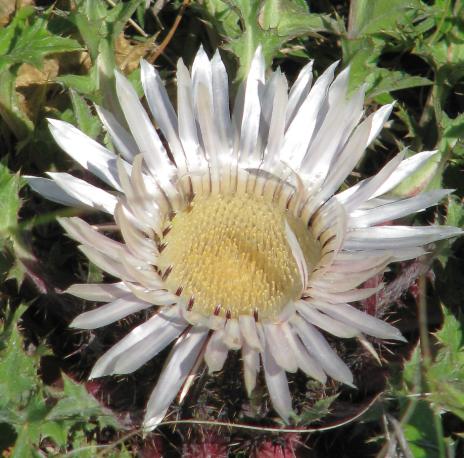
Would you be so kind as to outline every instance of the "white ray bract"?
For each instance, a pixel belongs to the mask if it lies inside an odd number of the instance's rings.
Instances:
[[[249,346],[245,341],[243,344],[241,349],[243,362],[244,376],[245,386],[249,397],[256,386],[256,378],[259,371],[259,352]]]
[[[73,196],[65,192],[54,180],[40,177],[28,176],[22,176],[27,182],[31,189],[40,194],[45,198],[56,203],[71,207],[89,210],[94,207],[94,203],[89,203],[88,199],[82,198],[82,196]],[[114,205],[117,202],[115,198]]]
[[[136,155],[139,154],[138,147],[131,135],[127,131],[116,119],[111,112],[100,106],[96,106],[96,110],[104,126],[107,131],[114,146],[121,154],[125,160],[131,163]]]
[[[119,72],[115,72],[116,82],[116,89],[121,106],[132,134],[137,144],[140,151],[143,155],[146,163],[152,175],[164,183],[175,173],[175,169],[170,162],[165,149],[161,142],[157,133],[143,107],[134,89],[129,81]]]
[[[101,189],[71,175],[66,173],[55,173],[47,172],[52,179],[48,179],[39,177],[25,177],[32,189],[41,194],[49,200],[66,205],[79,208],[100,210],[110,214],[114,214],[114,209],[117,202],[117,198],[111,194]]]
[[[83,133],[72,125],[68,123],[54,119],[48,119],[50,131],[59,146],[84,168],[92,173],[117,190],[121,190],[119,182],[116,163],[117,156],[112,152]],[[125,167],[131,167],[126,162]]]
[[[224,344],[224,329],[220,329],[215,331],[210,338],[206,347],[204,358],[209,370],[210,374],[217,371],[221,370],[224,364],[228,354],[229,350],[228,346]]]
[[[168,96],[167,92],[157,70],[146,61],[141,59],[141,79],[145,95],[152,114],[156,122],[159,126],[169,144],[170,149],[173,155],[179,173],[182,174],[186,172],[184,151],[178,135],[178,123],[176,115]]]
[[[95,309],[81,314],[76,317],[70,325],[71,327],[85,329],[95,329],[109,324],[119,320],[131,314],[147,308],[152,307],[152,304],[140,300],[131,294],[128,294],[109,303],[101,306]]]
[[[293,411],[290,392],[286,375],[285,370],[280,367],[276,362],[271,347],[270,349],[265,334],[262,328],[258,328],[262,345],[264,350],[261,354],[262,363],[267,387],[275,410],[287,423]]]
[[[317,311],[317,309],[310,304],[303,301],[297,301],[296,308],[299,313],[306,321],[335,336],[343,338],[352,338],[358,336],[360,331],[344,323],[336,320],[324,314]]]
[[[290,320],[295,327],[297,333],[306,347],[316,359],[326,373],[333,378],[348,385],[352,385],[353,381],[353,375],[347,366],[334,351],[329,345],[323,336],[310,324],[305,322],[300,316],[296,315]]]
[[[176,342],[169,356],[166,364],[149,399],[146,410],[144,422],[144,427],[148,430],[154,429],[164,417],[171,403],[174,399],[193,367],[199,355],[209,330],[202,328],[192,328],[189,332]]]
[[[436,190],[428,192],[409,198],[398,200],[373,208],[366,210],[358,210],[350,215],[349,224],[350,227],[367,227],[372,226],[389,221],[398,219],[418,211],[424,210],[428,207],[435,205],[445,197],[450,194],[453,190],[442,189],[444,190]]]
[[[314,305],[316,308],[348,325],[355,327],[361,331],[372,336],[384,339],[391,339],[405,341],[405,340],[400,331],[396,328],[385,322],[355,308],[347,304],[327,304],[321,301],[311,300],[310,303]]]
[[[118,359],[128,357],[131,348],[151,335],[157,335],[163,329],[167,327],[183,327],[184,330],[189,324],[180,317],[179,310],[174,307],[163,309],[148,320],[134,329],[98,359],[93,368],[89,378],[96,378],[113,373],[115,365]]]
[[[130,292],[129,288],[122,282],[117,283],[87,284],[72,284],[65,292],[85,300],[100,302],[108,302],[123,296]]]
[[[268,324],[266,323],[262,325],[267,344],[267,350],[272,354],[275,361],[281,368],[288,372],[296,372],[298,367],[293,350],[280,324]]]
[[[126,249],[124,245],[107,237],[83,220],[77,217],[73,217],[69,218],[57,218],[57,220],[72,238],[82,244],[84,244],[104,253],[107,252],[112,253],[119,256],[126,252]]]

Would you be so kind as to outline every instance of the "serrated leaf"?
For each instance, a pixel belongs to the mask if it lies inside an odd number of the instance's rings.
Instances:
[[[75,51],[82,49],[79,43],[73,39],[54,35],[47,30],[47,22],[45,19],[32,14],[29,8],[23,12],[3,31],[4,37],[0,37],[0,41],[4,51],[0,62],[4,65],[11,64],[19,64],[28,63],[37,67],[41,66],[43,58],[49,54],[56,53]],[[13,29],[14,39],[7,40]]]
[[[62,422],[47,421],[49,422],[43,422],[40,429],[42,438],[49,438],[53,440],[58,446],[62,447],[66,445],[69,427],[70,426]]]
[[[464,227],[464,207],[462,203],[455,197],[451,196],[448,203],[447,207],[447,211],[446,224],[447,225],[458,227]]]
[[[375,97],[382,94],[394,91],[418,87],[431,85],[433,82],[427,78],[409,75],[407,73],[399,71],[392,71],[385,69],[378,68],[366,78],[366,81],[370,87],[366,93],[371,97]]]
[[[75,75],[73,74],[63,75],[56,78],[56,81],[65,85],[67,88],[75,90],[82,95],[89,96],[94,96],[95,92],[96,92],[98,87],[97,82],[97,76],[96,67],[94,66],[87,75]]]
[[[24,349],[24,342],[17,328],[16,323],[12,323],[10,328],[4,331],[0,337],[0,342],[3,348],[0,352],[0,407],[5,407],[11,404],[19,408],[27,404],[32,390],[38,382],[37,373],[37,363],[34,358],[25,354]],[[15,374],[14,378],[11,374]]]
[[[18,140],[24,140],[30,137],[32,134],[34,126],[32,122],[26,114],[22,111],[15,88],[16,80],[16,68],[8,66],[1,71],[0,72],[0,116],[13,134]]]
[[[208,16],[218,32],[222,34],[228,43],[225,47],[233,52],[239,60],[239,67],[236,78],[238,82],[244,79],[247,73],[256,49],[261,44],[266,63],[269,65],[283,45],[294,38],[315,34],[320,31],[328,31],[333,29],[335,22],[325,15],[310,14],[305,3],[297,0],[209,0],[202,5],[207,10]]]
[[[78,128],[83,132],[93,139],[97,138],[101,131],[101,124],[97,117],[93,115],[86,100],[81,96],[71,89],[70,94],[73,108]]]
[[[8,232],[8,229],[13,228],[17,223],[17,215],[21,204],[18,193],[22,185],[21,179],[18,175],[10,173],[7,167],[0,162],[0,216],[1,214],[0,223],[0,238]]]
[[[444,458],[440,452],[444,439],[440,424],[441,420],[433,410],[428,402],[420,399],[418,402],[414,404],[414,408],[409,413],[407,423],[403,424],[404,437],[407,439],[409,448],[415,458]]]
[[[334,394],[336,395],[326,397],[321,399],[317,400],[312,407],[305,409],[298,418],[298,425],[309,425],[314,423],[322,419],[330,413],[330,408],[334,401],[338,398],[339,394]]]
[[[409,13],[414,14],[421,6],[419,0],[352,0],[350,7],[350,28],[349,33],[352,38],[362,34],[370,34],[382,31],[386,29],[393,28],[399,23],[404,22],[405,18]]]
[[[63,388],[63,396],[53,408],[47,416],[47,420],[59,421],[68,420],[81,421],[90,417],[96,417],[102,426],[109,426],[118,427],[119,423],[109,410],[104,408],[86,389],[84,385],[77,383],[63,373],[64,390]]]

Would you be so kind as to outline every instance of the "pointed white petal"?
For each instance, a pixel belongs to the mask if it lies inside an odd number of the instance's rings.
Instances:
[[[125,280],[135,280],[132,276],[127,270],[123,264],[124,263],[119,262],[113,257],[111,257],[99,251],[94,248],[87,245],[80,245],[79,248],[91,262],[101,269],[117,278]],[[123,256],[120,260],[124,260]],[[110,254],[115,255],[111,252]]]
[[[107,213],[113,214],[115,206],[117,202],[117,198],[105,191],[84,181],[66,173],[47,173],[53,180],[37,177],[25,176],[33,190],[41,194],[48,199],[62,204],[85,209],[92,208],[101,210]]]
[[[56,218],[60,224],[66,231],[70,237],[82,244],[85,244],[105,253],[111,253],[117,256],[125,251],[124,247],[121,243],[111,239],[99,232],[89,224],[80,218],[76,217],[72,217],[68,218]]]
[[[161,182],[165,182],[170,178],[174,171],[172,164],[170,162],[165,149],[161,142],[157,133],[151,122],[130,82],[119,72],[115,72],[116,82],[116,89],[121,106],[128,124],[141,153],[143,154],[145,161],[152,175],[158,178]]]
[[[240,145],[239,150],[240,154],[239,159],[240,163],[248,167],[253,167],[259,165],[261,159],[259,150],[256,148],[258,140],[259,125],[260,123],[261,103],[259,95],[260,85],[264,84],[264,78],[265,64],[261,46],[259,46],[256,51],[252,61],[246,82],[243,111],[240,130]]]
[[[253,349],[257,351],[262,351],[263,349],[261,345],[257,331],[256,324],[254,317],[246,315],[241,315],[238,319],[239,324],[240,328],[241,334],[245,342]]]
[[[391,175],[375,192],[372,197],[376,197],[386,193],[395,187],[425,164],[430,158],[438,153],[436,149],[435,151],[425,151],[414,155],[405,159],[400,163],[395,171]]]
[[[211,173],[215,176],[216,180],[219,176],[219,153],[222,152],[222,147],[216,126],[215,115],[213,112],[213,104],[211,92],[202,82],[199,82],[197,88],[196,116],[201,130],[201,135],[206,153],[211,167]]]
[[[309,94],[301,105],[293,120],[286,131],[284,143],[281,154],[282,160],[290,165],[297,170],[306,154],[308,147],[321,114],[320,110],[327,96],[328,87],[333,79],[335,68],[338,64],[338,61],[329,67],[318,79],[312,88]]]
[[[244,374],[245,385],[249,398],[256,385],[256,379],[259,369],[259,353],[249,346],[245,341],[242,346],[241,350],[242,354]]]
[[[344,249],[349,250],[384,249],[393,249],[402,247],[406,248],[423,245],[437,241],[461,235],[463,230],[455,227],[445,226],[380,226],[376,227],[364,228],[353,230],[347,234]]]
[[[180,169],[180,174],[185,173],[185,159],[184,152],[178,134],[178,125],[177,118],[163,83],[156,69],[146,61],[141,59],[141,79],[145,95],[152,114],[156,122],[159,126],[169,144],[169,148],[172,153],[178,169]]]
[[[72,125],[66,122],[54,119],[48,119],[50,130],[55,140],[62,149],[84,168],[114,188],[120,190],[119,180],[117,171],[116,162],[117,156],[112,152],[89,137]]]
[[[162,421],[170,405],[186,379],[194,365],[200,353],[208,332],[206,328],[192,328],[185,336],[177,341],[168,358],[168,360],[149,399],[146,411],[143,425],[145,430],[152,430]]]
[[[353,376],[350,370],[330,346],[322,335],[313,326],[306,322],[300,317],[295,314],[291,321],[295,328],[304,345],[318,361],[326,373],[334,379],[351,386],[353,382]]]
[[[161,310],[147,321],[135,328],[121,340],[100,357],[94,366],[89,377],[91,379],[99,377],[113,373],[115,364],[119,357],[126,357],[129,349],[150,335],[156,335],[163,328],[172,324],[185,327],[189,324],[179,316],[179,307],[169,307]]]
[[[394,106],[394,103],[392,103],[382,107],[373,114],[373,119],[370,134],[367,141],[367,146],[375,139],[383,127],[385,123],[389,117]]]
[[[193,92],[192,84],[189,72],[180,58],[177,65],[177,101],[178,123],[179,136],[185,152],[189,170],[194,170],[207,167],[205,159],[200,149],[200,144],[195,121],[192,96]]]
[[[343,322],[356,328],[365,333],[378,338],[405,341],[405,340],[398,329],[385,322],[359,310],[347,304],[326,304],[321,301],[312,300],[311,303],[316,307],[331,316]]]
[[[292,347],[299,368],[307,375],[317,380],[323,384],[327,381],[327,377],[318,361],[310,355],[295,332],[291,324],[284,322],[282,328],[286,336],[289,343]]]
[[[279,161],[280,151],[284,140],[285,124],[286,109],[288,98],[287,92],[288,90],[288,84],[284,75],[277,78],[275,92],[273,99],[271,116],[269,126],[269,132],[263,166],[264,170],[270,170],[272,166]]]
[[[280,324],[262,324],[267,343],[267,349],[272,355],[276,363],[285,371],[295,373],[298,367],[296,359],[291,346],[287,340],[286,336],[284,333]]]
[[[139,152],[137,145],[131,135],[121,125],[116,119],[112,113],[100,106],[96,106],[97,113],[103,123],[105,128],[110,136],[111,140],[115,147],[128,162],[131,164],[134,158]]]
[[[341,293],[332,293],[324,290],[316,289],[311,291],[311,296],[317,299],[319,299],[333,304],[345,302],[353,302],[367,299],[382,289],[383,289],[384,285],[382,282],[378,287],[374,288],[362,288],[345,291]]]
[[[149,288],[133,283],[126,281],[125,284],[133,295],[142,300],[150,303],[154,305],[164,306],[165,305],[174,305],[179,303],[179,297],[172,293],[163,289],[165,286],[160,280],[158,289]]]
[[[343,204],[347,213],[350,213],[356,209],[367,200],[371,198],[377,189],[383,184],[399,165],[404,156],[404,152],[401,152],[392,159],[374,176],[362,181],[356,185],[335,196],[339,202]]]
[[[74,319],[69,327],[84,329],[94,329],[105,326],[131,314],[147,308],[152,307],[152,304],[140,300],[131,294],[119,298],[112,302],[101,306],[93,310],[80,314]]]
[[[161,351],[165,348],[184,331],[186,324],[174,321],[164,320],[164,325],[137,343],[127,350],[123,356],[119,356],[115,362],[112,374],[128,374],[133,372],[157,355]]]
[[[221,59],[218,49],[211,60],[212,78],[213,106],[216,126],[221,147],[219,154],[230,154],[230,148],[232,144],[232,129],[230,115],[228,77],[225,67]]]
[[[219,371],[222,369],[227,357],[229,349],[223,342],[224,336],[224,329],[220,329],[215,331],[210,338],[206,347],[204,358],[209,370],[210,374],[214,372]]]
[[[109,284],[105,283],[99,284],[74,284],[64,291],[64,292],[85,300],[101,302],[108,302],[126,295],[130,291],[123,282]]]
[[[295,115],[299,109],[301,105],[307,97],[310,91],[313,76],[312,73],[313,65],[313,61],[311,61],[303,67],[298,76],[290,91],[288,100],[288,104],[286,112],[286,127],[292,122]]]
[[[430,206],[435,205],[446,196],[453,192],[453,190],[441,189],[420,194],[410,198],[397,200],[377,207],[366,210],[360,210],[356,211],[350,215],[349,222],[349,227],[367,227],[372,226],[403,217],[415,212],[423,210]]]
[[[28,176],[23,176],[27,181],[32,190],[40,194],[47,199],[60,204],[77,208],[89,209],[93,207],[87,203],[87,199],[83,202],[79,199],[67,194],[57,183],[50,179],[40,177]]]
[[[293,411],[290,392],[289,390],[287,378],[284,370],[277,364],[269,347],[266,345],[263,353],[261,354],[266,383],[273,407],[285,422],[288,422],[289,418]]]
[[[306,302],[301,300],[296,302],[296,307],[301,316],[308,322],[333,335],[343,338],[353,338],[360,334],[359,330],[356,328],[348,325],[344,322],[339,321],[319,312],[317,309]]]
[[[225,326],[225,331],[223,341],[229,348],[233,350],[237,350],[241,348],[242,342],[240,331],[240,327],[237,319],[228,319]]]

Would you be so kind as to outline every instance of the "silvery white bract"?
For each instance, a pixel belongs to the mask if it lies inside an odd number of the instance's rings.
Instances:
[[[51,200],[68,206],[100,210],[112,215],[124,242],[109,238],[78,217],[59,219],[63,226],[90,261],[118,280],[114,283],[72,285],[69,294],[105,304],[78,316],[71,326],[88,330],[105,326],[141,310],[153,308],[153,314],[97,360],[90,377],[132,373],[172,343],[172,350],[148,402],[144,424],[147,430],[157,427],[183,385],[204,361],[211,372],[221,370],[230,350],[241,350],[246,390],[251,394],[262,367],[274,410],[287,422],[293,410],[286,373],[299,370],[324,384],[328,377],[353,386],[353,374],[323,337],[325,332],[341,338],[358,338],[366,344],[364,334],[381,339],[405,340],[396,328],[348,304],[365,299],[383,288],[359,288],[365,281],[383,272],[390,263],[412,259],[425,254],[424,245],[461,234],[455,227],[382,225],[440,202],[450,190],[435,190],[407,198],[398,198],[388,192],[417,170],[436,152],[422,152],[404,160],[404,152],[393,157],[377,174],[340,193],[336,193],[391,114],[391,104],[363,118],[363,88],[348,97],[348,68],[334,78],[335,62],[312,84],[312,62],[304,67],[290,90],[285,76],[278,70],[266,76],[262,49],[257,49],[246,81],[239,90],[230,116],[227,72],[218,53],[210,60],[200,47],[190,73],[180,59],[177,70],[177,114],[155,69],[145,61],[141,64],[143,89],[152,115],[163,136],[162,141],[129,81],[117,72],[116,87],[126,126],[103,108],[96,108],[118,155],[99,144],[68,123],[50,119],[50,129],[57,143],[78,163],[105,183],[102,189],[66,173],[49,173],[50,178],[27,177],[32,188]]]

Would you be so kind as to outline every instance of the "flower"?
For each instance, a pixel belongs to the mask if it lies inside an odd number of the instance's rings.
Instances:
[[[257,49],[246,81],[239,90],[230,117],[227,74],[218,51],[210,61],[201,47],[194,61],[191,74],[180,59],[177,70],[177,115],[157,71],[144,60],[141,64],[142,83],[149,108],[164,138],[163,143],[129,81],[116,72],[116,90],[129,132],[108,110],[96,108],[119,156],[65,122],[50,119],[51,133],[64,151],[113,190],[105,190],[65,173],[48,173],[51,179],[28,177],[32,189],[61,204],[100,210],[112,215],[124,241],[109,238],[78,217],[58,219],[89,260],[119,281],[113,283],[72,285],[68,290],[71,295],[106,304],[77,316],[70,326],[85,329],[100,328],[146,308],[156,307],[152,317],[137,327],[98,359],[89,377],[132,373],[174,341],[169,357],[147,404],[144,428],[156,428],[189,375],[204,361],[212,373],[221,370],[230,350],[241,350],[246,390],[251,393],[262,365],[273,408],[287,422],[293,410],[286,372],[301,371],[324,384],[328,376],[347,385],[353,385],[352,372],[325,340],[322,331],[341,338],[372,336],[381,339],[405,340],[393,326],[348,304],[370,297],[381,288],[358,288],[367,280],[384,271],[389,263],[413,259],[425,253],[424,245],[462,233],[454,227],[382,225],[440,202],[450,190],[434,190],[403,199],[388,192],[420,168],[436,151],[423,152],[405,159],[403,151],[392,158],[378,173],[341,192],[336,193],[391,114],[390,104],[363,119],[363,87],[348,98],[348,68],[333,78],[337,63],[332,65],[312,84],[312,62],[304,67],[289,92],[286,77],[278,69],[267,78],[261,48]]]

